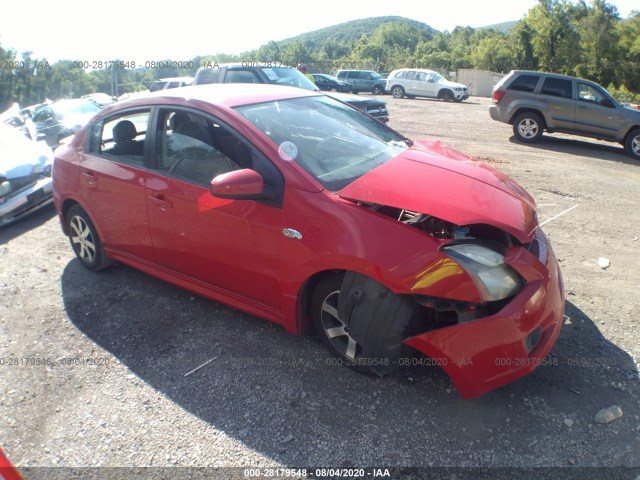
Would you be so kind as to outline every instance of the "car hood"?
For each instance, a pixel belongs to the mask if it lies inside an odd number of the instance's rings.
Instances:
[[[7,136],[0,134],[0,176],[10,179],[27,176],[42,171],[46,166],[52,164],[53,156],[51,149],[47,146],[45,142],[34,142],[26,138],[20,133],[16,131],[16,135],[11,134]]]
[[[453,82],[448,80],[444,80],[439,82],[442,85],[447,86],[453,88],[458,87],[466,89],[467,87],[466,85],[455,82]]]
[[[533,239],[537,223],[534,200],[527,192],[508,176],[455,150],[435,142],[418,142],[394,158],[364,175],[337,193],[340,197],[353,201],[385,205],[431,215],[458,225],[489,224],[506,231],[523,243],[527,243]]]
[[[340,93],[330,92],[332,93],[324,93],[343,102],[354,105],[370,105],[379,104],[386,105],[386,103],[382,100],[372,98],[367,96],[355,95]]]

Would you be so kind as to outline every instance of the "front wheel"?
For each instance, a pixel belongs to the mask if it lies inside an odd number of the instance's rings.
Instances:
[[[402,86],[394,86],[391,92],[394,98],[402,98],[405,96],[405,92]]]
[[[531,112],[524,112],[517,116],[513,124],[513,130],[516,137],[521,141],[527,143],[532,143],[537,141],[541,138],[544,129],[542,119],[538,114]]]
[[[454,100],[454,96],[452,92],[448,90],[444,90],[440,93],[440,97],[443,101],[448,102],[450,102]]]
[[[630,156],[636,160],[640,160],[640,128],[636,128],[628,134],[625,144],[625,148],[627,152]]]
[[[67,225],[67,229],[72,247],[79,261],[89,270],[96,271],[103,269],[112,264],[113,262],[105,253],[100,239],[94,225],[86,212],[78,205],[73,205],[66,214]]]
[[[412,356],[414,351],[403,343],[404,339],[418,332],[416,325],[419,321],[417,314],[417,304],[410,299],[395,294],[371,278],[348,271],[344,276],[334,275],[325,278],[318,283],[313,292],[311,300],[311,315],[315,329],[326,347],[339,364],[345,365],[366,374],[384,375],[394,373],[404,365],[403,358]]]
[[[376,95],[382,95],[386,92],[385,91],[381,86],[377,85],[373,87],[372,93]]]

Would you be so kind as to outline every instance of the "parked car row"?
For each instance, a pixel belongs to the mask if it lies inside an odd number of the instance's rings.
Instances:
[[[374,71],[362,70],[341,70],[336,73],[336,77],[320,74],[313,74],[317,84],[321,90],[349,91],[353,93],[368,92],[379,95],[387,93],[391,94],[396,98],[411,98],[420,97],[435,98],[443,100],[460,102],[469,98],[469,90],[466,85],[446,80],[443,76],[433,70],[408,68],[402,68],[393,71],[384,77]]]
[[[221,64],[214,67],[203,67],[198,70],[193,81],[193,85],[224,83],[272,84],[286,86],[293,86],[312,91],[321,90],[318,86],[305,75],[296,69],[283,66],[276,66],[270,67],[252,65],[250,61],[243,63],[237,63]],[[389,120],[388,110],[385,102],[380,99],[330,92],[329,95],[354,107],[370,115],[380,121],[385,122]],[[336,87],[336,90],[348,91],[341,87]]]

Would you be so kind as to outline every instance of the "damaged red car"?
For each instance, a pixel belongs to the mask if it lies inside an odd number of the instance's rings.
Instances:
[[[561,327],[564,305],[561,275],[552,250],[537,221],[534,200],[509,177],[484,164],[433,141],[412,141],[367,115],[326,95],[284,86],[225,84],[171,89],[109,107],[97,114],[69,143],[57,150],[53,174],[54,199],[61,224],[81,264],[95,271],[119,261],[194,292],[284,326],[285,330],[299,335],[314,326],[328,350],[341,362],[365,373],[390,374],[424,354],[447,372],[463,397],[475,397],[525,375],[537,367],[552,348]]]

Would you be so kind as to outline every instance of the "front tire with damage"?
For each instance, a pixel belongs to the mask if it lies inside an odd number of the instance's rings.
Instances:
[[[417,315],[417,304],[411,298],[397,295],[373,279],[357,273],[348,272],[343,276],[333,275],[320,281],[314,290],[311,300],[311,315],[315,328],[323,343],[332,355],[346,365],[362,373],[382,376],[394,373],[405,363],[402,358],[414,356],[414,350],[402,343],[405,339],[416,333]]]

